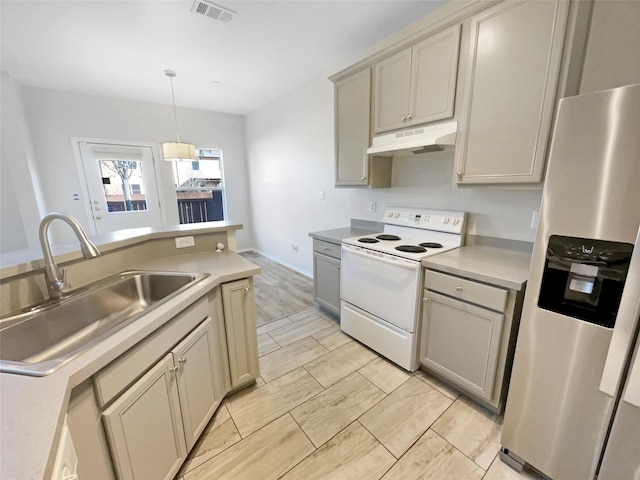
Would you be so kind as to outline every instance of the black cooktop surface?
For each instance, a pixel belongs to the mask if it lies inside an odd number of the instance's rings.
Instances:
[[[414,245],[402,245],[395,247],[395,249],[402,252],[413,253],[422,253],[427,251],[426,248],[420,246]]]
[[[388,234],[380,234],[382,235],[377,235],[376,238],[380,240],[393,241],[397,241],[401,239],[399,236]]]

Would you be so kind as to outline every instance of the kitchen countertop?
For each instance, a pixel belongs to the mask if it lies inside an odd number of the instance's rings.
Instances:
[[[34,377],[0,373],[0,450],[2,460],[0,464],[0,479],[41,479],[50,474],[72,389],[94,374],[170,320],[188,306],[217,286],[222,283],[248,277],[260,273],[259,267],[232,251],[226,250],[220,253],[198,253],[160,258],[138,264],[131,265],[131,269],[210,273],[209,277],[203,279],[130,325],[115,333],[48,376]]]
[[[462,276],[490,284],[516,290],[521,290],[527,282],[531,255],[523,252],[492,247],[473,245],[475,246],[466,246],[429,257],[421,262],[424,267],[456,275]]]
[[[160,227],[150,227],[122,230],[110,233],[90,237],[91,241],[97,246],[102,254],[117,249],[155,239],[168,238],[178,236],[175,234],[194,235],[221,232],[231,232],[242,228],[243,224],[235,224],[224,221],[217,221],[192,224],[176,225]],[[13,252],[3,253],[0,257],[0,279],[24,273],[44,267],[42,248],[33,248]],[[52,251],[58,264],[64,263],[83,258],[78,241],[74,238],[65,244],[52,246]]]
[[[327,230],[314,232],[307,234],[312,238],[336,244],[340,244],[343,239],[352,237],[361,236],[377,232],[377,230],[372,230],[359,227],[355,227],[347,227]]]

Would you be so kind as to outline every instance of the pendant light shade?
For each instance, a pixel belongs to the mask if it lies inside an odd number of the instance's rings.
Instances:
[[[195,151],[195,146],[191,144],[175,142],[168,143],[161,143],[162,151],[162,155],[165,160],[169,161],[190,160],[196,160]]]
[[[165,70],[165,75],[170,78],[174,116],[176,131],[176,142],[161,143],[163,159],[167,161],[179,161],[186,160],[191,161],[196,159],[195,150],[195,146],[192,144],[180,142],[180,138],[178,128],[177,114],[173,84],[173,78],[177,75],[173,70]]]

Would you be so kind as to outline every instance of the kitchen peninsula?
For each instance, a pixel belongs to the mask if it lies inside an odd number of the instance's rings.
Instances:
[[[68,270],[68,281],[77,288],[126,270],[181,272],[207,274],[157,307],[83,352],[48,375],[39,377],[0,373],[0,448],[1,454],[0,477],[22,479],[51,478],[63,432],[68,426],[78,459],[78,475],[82,478],[83,467],[96,478],[129,478],[132,471],[147,464],[166,465],[165,473],[176,472],[225,395],[253,383],[259,375],[252,277],[260,272],[260,268],[235,253],[235,232],[243,226],[220,221],[196,225],[129,230],[92,238],[102,255],[85,261],[76,246],[54,249],[55,260]],[[139,452],[154,456],[155,445],[138,449],[134,455],[120,450],[123,444],[117,430],[106,417],[123,402],[130,406],[152,390],[144,385],[159,379],[163,389],[165,380],[175,388],[172,418],[148,422],[149,417],[133,420],[154,428],[165,425],[175,434],[161,440],[162,447],[175,444],[176,458],[146,462]],[[3,255],[0,273],[0,296],[3,316],[46,299],[41,256],[36,250]],[[207,372],[212,400],[199,418],[194,419],[200,404],[184,401],[184,383],[189,387],[188,368],[202,358],[211,359],[201,369]],[[186,364],[189,349],[201,339],[206,353]],[[177,250],[175,238],[193,236],[193,246]],[[175,357],[177,363],[163,370],[165,363]],[[126,403],[132,394],[140,392],[141,385],[143,393]],[[159,442],[153,435],[142,435],[150,441]],[[124,414],[115,417],[126,423]],[[118,460],[126,457],[130,460],[127,464]],[[153,405],[155,398],[146,398]]]

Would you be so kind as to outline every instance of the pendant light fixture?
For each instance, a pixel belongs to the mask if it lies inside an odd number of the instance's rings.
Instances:
[[[195,146],[191,144],[181,142],[179,134],[175,99],[173,83],[173,79],[176,75],[175,71],[169,70],[165,70],[165,74],[170,80],[175,124],[177,141],[175,142],[161,143],[163,159],[167,161],[176,161],[187,160],[191,161],[196,159],[195,152]]]

